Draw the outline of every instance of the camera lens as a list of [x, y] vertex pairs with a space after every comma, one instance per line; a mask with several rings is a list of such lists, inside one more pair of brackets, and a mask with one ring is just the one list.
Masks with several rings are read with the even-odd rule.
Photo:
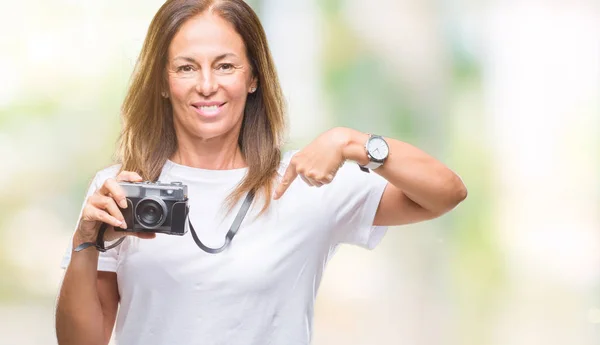
[[139, 224], [146, 228], [151, 229], [156, 228], [162, 225], [166, 219], [167, 211], [166, 206], [163, 200], [159, 199], [151, 198], [145, 198], [138, 203], [136, 207], [135, 214]]

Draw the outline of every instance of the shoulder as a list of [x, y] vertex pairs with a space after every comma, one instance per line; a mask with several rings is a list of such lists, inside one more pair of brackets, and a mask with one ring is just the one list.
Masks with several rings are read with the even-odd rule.
[[95, 192], [107, 179], [116, 177], [121, 168], [121, 164], [114, 164], [96, 172], [96, 173], [89, 185], [88, 188], [87, 196], [89, 196]]
[[121, 167], [121, 164], [115, 164], [107, 167], [97, 172], [92, 182], [92, 185], [98, 187], [104, 183], [107, 179], [111, 178], [115, 178], [119, 172]]

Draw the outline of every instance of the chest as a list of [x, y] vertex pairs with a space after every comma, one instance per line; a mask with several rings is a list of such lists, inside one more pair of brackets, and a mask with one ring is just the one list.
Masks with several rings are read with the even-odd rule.
[[[209, 254], [198, 248], [191, 235], [190, 229], [184, 236], [158, 234], [156, 238], [151, 240], [128, 239], [120, 250], [118, 274], [120, 290], [151, 289], [167, 294], [177, 292], [182, 294], [195, 293], [228, 294], [236, 291], [255, 292], [276, 289], [286, 289], [286, 284], [293, 285], [301, 278], [309, 281], [322, 270], [323, 263], [329, 251], [330, 236], [329, 229], [330, 220], [323, 205], [319, 204], [319, 198], [294, 198], [291, 193], [289, 198], [274, 201], [268, 211], [259, 216], [261, 203], [257, 203], [249, 210], [232, 242], [226, 250], [217, 254]], [[217, 248], [221, 246], [241, 204], [235, 205], [231, 212], [224, 209], [221, 196], [215, 200], [207, 199], [200, 201], [190, 200], [190, 218], [199, 239], [207, 246]]]

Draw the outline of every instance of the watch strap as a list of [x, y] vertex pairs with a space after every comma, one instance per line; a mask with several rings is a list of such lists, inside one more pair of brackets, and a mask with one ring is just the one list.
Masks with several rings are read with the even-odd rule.
[[363, 166], [361, 165], [359, 165], [360, 169], [365, 172], [370, 172], [368, 171], [376, 169], [383, 165], [383, 163], [381, 162], [376, 162], [372, 161], [367, 164]]

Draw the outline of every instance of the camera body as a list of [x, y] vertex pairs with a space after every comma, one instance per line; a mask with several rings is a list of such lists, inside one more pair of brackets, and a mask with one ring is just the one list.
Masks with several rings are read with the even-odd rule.
[[187, 231], [185, 224], [189, 208], [188, 209], [187, 186], [180, 182], [162, 183], [160, 181], [154, 182], [147, 181], [145, 182], [119, 182], [119, 184], [125, 191], [128, 207], [124, 209], [120, 208], [128, 228], [126, 229], [115, 228], [114, 230], [132, 232], [152, 232], [183, 236]]

